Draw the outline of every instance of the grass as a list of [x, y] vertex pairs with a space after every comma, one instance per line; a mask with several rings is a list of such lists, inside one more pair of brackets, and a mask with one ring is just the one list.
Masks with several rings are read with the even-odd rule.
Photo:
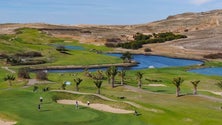
[[[103, 64], [107, 64], [118, 63], [122, 62], [121, 59], [115, 57], [111, 57], [103, 54], [98, 54], [94, 52], [90, 51], [93, 50], [102, 51], [102, 52], [106, 51], [110, 51], [111, 49], [104, 46], [100, 47], [93, 45], [81, 44], [74, 40], [56, 38], [48, 35], [35, 29], [23, 28], [18, 30], [17, 29], [17, 34], [9, 35], [1, 35], [0, 40], [0, 53], [4, 54], [11, 55], [22, 52], [32, 51], [36, 51], [41, 52], [44, 57], [47, 61], [48, 63], [42, 65], [88, 65]], [[69, 50], [68, 53], [70, 54], [59, 53], [61, 52], [56, 51], [56, 47], [52, 46], [53, 45], [58, 45], [56, 44], [66, 46], [66, 45], [73, 46], [83, 46], [84, 50]], [[69, 42], [65, 41], [69, 40]]]
[[[70, 105], [64, 105], [58, 104], [52, 101], [51, 98], [53, 94], [48, 92], [44, 93], [34, 93], [29, 90], [13, 89], [14, 90], [2, 91], [0, 93], [0, 108], [1, 112], [0, 114], [3, 115], [10, 116], [11, 119], [18, 121], [17, 125], [31, 125], [29, 124], [36, 125], [41, 124], [46, 125], [53, 124], [57, 125], [66, 124], [70, 125], [68, 124], [92, 125], [113, 124], [111, 121], [115, 122], [115, 124], [132, 124], [130, 123], [137, 124], [145, 124], [144, 122], [140, 121], [138, 121], [136, 117], [135, 118], [132, 114], [126, 115], [121, 115], [103, 112], [101, 112], [85, 107], [80, 107], [80, 109], [76, 110], [74, 106]], [[39, 102], [39, 98], [40, 94], [44, 99], [44, 103], [42, 104], [42, 108], [40, 112], [37, 110], [37, 106]], [[127, 119], [130, 118], [130, 120]]]
[[[221, 124], [221, 110], [222, 102], [213, 100], [214, 99], [220, 99], [222, 97], [202, 90], [221, 91], [215, 84], [217, 82], [222, 79], [222, 77], [214, 76], [201, 75], [193, 73], [187, 72], [188, 69], [195, 68], [198, 66], [190, 66], [186, 67], [177, 67], [154, 69], [150, 69], [138, 70], [144, 74], [142, 81], [142, 91], [132, 91], [122, 86], [120, 86], [113, 88], [104, 79], [101, 90], [101, 94], [115, 100], [118, 100], [118, 102], [107, 101], [92, 95], [77, 95], [65, 93], [49, 92], [42, 92], [43, 87], [50, 87], [50, 89], [61, 89], [61, 85], [66, 81], [72, 81], [71, 85], [66, 87], [67, 90], [75, 90], [75, 84], [73, 84], [73, 79], [78, 76], [84, 80], [79, 86], [80, 92], [96, 93], [97, 89], [94, 84], [92, 79], [84, 76], [84, 73], [48, 73], [48, 79], [56, 83], [51, 84], [37, 85], [39, 88], [38, 92], [32, 92], [33, 86], [26, 88], [22, 88], [27, 81], [22, 79], [17, 79], [13, 82], [13, 86], [8, 86], [8, 82], [2, 79], [11, 72], [9, 72], [0, 68], [0, 118], [8, 119], [16, 121], [18, 125], [59, 125], [63, 124], [70, 125], [76, 124], [81, 125], [109, 125], [113, 124], [118, 125], [179, 125], [216, 125]], [[81, 44], [74, 40], [54, 38], [35, 29], [29, 29], [25, 28], [19, 30], [19, 33], [10, 35], [0, 35], [0, 53], [11, 54], [26, 51], [41, 51], [45, 58], [49, 60], [49, 62], [43, 65], [87, 65], [96, 64], [117, 63], [122, 61], [117, 58], [91, 52], [92, 49], [103, 51], [111, 51], [112, 49], [104, 47], [91, 45]], [[82, 107], [78, 110], [75, 109], [74, 105], [67, 105], [57, 104], [51, 99], [55, 97], [63, 99], [77, 99], [85, 102], [88, 100], [93, 103], [101, 103], [110, 105], [114, 107], [120, 107], [126, 109], [135, 109], [142, 115], [136, 116], [129, 114], [121, 115], [94, 110], [87, 107]], [[71, 50], [67, 52], [70, 54], [63, 54], [55, 50], [55, 47], [51, 46], [53, 44], [77, 46], [81, 46], [85, 48], [84, 50]], [[186, 96], [176, 97], [175, 94], [175, 86], [171, 83], [172, 79], [180, 76], [185, 80], [181, 86], [181, 92]], [[137, 81], [135, 75], [137, 71], [127, 71], [125, 83], [131, 86], [137, 87]], [[194, 96], [191, 94], [193, 91], [193, 85], [189, 82], [195, 80], [199, 80], [201, 81], [198, 87], [198, 93], [213, 99], [206, 98], [201, 96]], [[145, 79], [161, 80], [157, 83], [167, 85], [164, 87], [152, 87], [146, 85], [150, 84], [154, 84], [157, 82], [150, 82]], [[39, 113], [37, 109], [40, 95], [44, 97], [44, 102], [42, 105], [42, 109]], [[138, 108], [136, 108], [121, 101], [129, 101], [138, 104], [146, 108]], [[222, 62], [206, 62], [205, 66], [222, 66]], [[16, 71], [22, 66], [9, 66], [9, 68]], [[0, 66], [5, 66], [5, 60], [0, 59]], [[154, 112], [144, 109], [154, 109], [161, 112]], [[120, 77], [116, 75], [116, 82], [120, 82]], [[31, 72], [31, 77], [35, 79], [35, 74]], [[119, 99], [119, 97], [126, 97], [123, 99]]]

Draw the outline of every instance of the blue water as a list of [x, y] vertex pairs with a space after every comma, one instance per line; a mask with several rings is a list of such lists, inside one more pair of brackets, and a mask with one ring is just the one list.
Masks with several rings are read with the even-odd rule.
[[66, 49], [71, 50], [83, 50], [85, 49], [81, 46], [65, 46]]
[[213, 68], [205, 68], [190, 70], [189, 72], [197, 73], [200, 74], [209, 75], [213, 75], [222, 76], [222, 67], [217, 67]]
[[[161, 56], [145, 55], [139, 54], [137, 55], [133, 55], [133, 60], [134, 60], [140, 63], [136, 66], [130, 67], [124, 68], [126, 67], [117, 67], [120, 69], [133, 70], [144, 69], [148, 69], [149, 67], [160, 68], [166, 67], [183, 66], [196, 65], [204, 63], [201, 61], [195, 60], [183, 59], [173, 58]], [[48, 70], [48, 72], [57, 72], [61, 73], [70, 72], [81, 72], [85, 69], [65, 69], [61, 70]], [[110, 56], [120, 57], [123, 55], [121, 54], [106, 54]], [[107, 68], [92, 68], [94, 69], [89, 69], [89, 71], [94, 71], [100, 69], [100, 70], [104, 70]]]
[[[147, 55], [139, 54], [137, 55], [133, 55], [133, 60], [134, 60], [140, 63], [136, 66], [129, 68], [133, 70], [141, 69], [145, 69], [151, 67], [157, 68], [172, 67], [179, 66], [183, 66], [198, 65], [204, 63], [201, 61], [197, 60], [193, 60], [177, 58], [172, 58], [163, 56]], [[121, 54], [107, 54], [113, 56], [120, 57], [123, 55]]]

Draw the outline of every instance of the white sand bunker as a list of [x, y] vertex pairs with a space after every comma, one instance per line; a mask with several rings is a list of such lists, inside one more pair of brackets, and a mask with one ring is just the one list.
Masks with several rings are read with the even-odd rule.
[[161, 84], [148, 84], [147, 86], [160, 87], [165, 87], [167, 85]]
[[8, 121], [7, 121], [0, 119], [0, 125], [12, 125], [16, 124], [16, 122]]
[[[99, 104], [97, 103], [91, 104], [88, 106], [87, 104], [83, 103], [80, 101], [78, 101], [78, 104], [84, 106], [86, 106], [92, 108], [96, 110], [100, 110], [101, 111], [114, 113], [123, 114], [134, 113], [134, 111], [121, 109], [111, 107], [111, 106], [103, 104]], [[64, 104], [66, 104], [75, 105], [76, 101], [77, 100], [57, 100], [57, 103]]]

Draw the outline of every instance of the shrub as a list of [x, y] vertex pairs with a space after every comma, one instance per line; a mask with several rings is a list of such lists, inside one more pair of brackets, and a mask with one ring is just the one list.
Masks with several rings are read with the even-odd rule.
[[149, 48], [145, 48], [144, 51], [147, 52], [151, 52], [153, 51]]
[[52, 101], [57, 102], [57, 100], [59, 100], [58, 96], [54, 95], [52, 97]]
[[216, 54], [212, 54], [204, 55], [204, 58], [213, 59], [221, 59], [222, 57], [222, 53], [214, 53]]
[[32, 57], [30, 58], [35, 57], [42, 57], [42, 54], [40, 52], [30, 51], [31, 52], [21, 53], [17, 53], [16, 56], [23, 57]]
[[107, 47], [116, 47], [116, 44], [108, 42], [106, 42], [105, 45]]
[[107, 42], [118, 43], [116, 42], [121, 42], [121, 39], [119, 38], [109, 38], [111, 39], [106, 39]]
[[20, 68], [18, 71], [18, 76], [19, 78], [30, 79], [29, 73], [30, 69], [26, 67], [24, 68]]
[[67, 51], [65, 47], [66, 46], [60, 45], [56, 47], [56, 50], [62, 52]]
[[33, 92], [36, 92], [38, 90], [38, 86], [33, 86]]
[[187, 38], [187, 36], [178, 34], [176, 35], [171, 32], [168, 32], [164, 33], [157, 33], [159, 34], [153, 33], [153, 37], [151, 40], [152, 35], [143, 35], [142, 33], [138, 33], [135, 35], [134, 36], [134, 41], [132, 41], [125, 43], [119, 43], [115, 46], [117, 47], [120, 47], [128, 49], [137, 49], [142, 47], [144, 43], [145, 44], [156, 43], [161, 43], [167, 41], [175, 40], [176, 39]]
[[38, 71], [36, 74], [36, 79], [43, 80], [47, 80], [48, 78], [47, 77], [47, 73], [44, 71]]
[[21, 58], [12, 56], [8, 57], [7, 58], [6, 63], [8, 64], [15, 65], [20, 64], [22, 62]]

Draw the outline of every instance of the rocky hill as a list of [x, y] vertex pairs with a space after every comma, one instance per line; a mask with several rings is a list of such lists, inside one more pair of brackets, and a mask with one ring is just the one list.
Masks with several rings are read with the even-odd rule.
[[[198, 13], [186, 13], [170, 16], [166, 19], [150, 23], [145, 24], [133, 25], [75, 25], [56, 25], [36, 23], [37, 24], [0, 24], [0, 34], [8, 34], [12, 33], [15, 29], [23, 27], [27, 27], [36, 28], [51, 35], [58, 37], [67, 37], [79, 40], [80, 42], [97, 44], [100, 45], [105, 43], [109, 39], [115, 39], [114, 42], [128, 41], [132, 39], [133, 34], [138, 32], [148, 34], [160, 32], [168, 32], [168, 31], [187, 35], [189, 37], [186, 39], [179, 40], [158, 44], [147, 45], [143, 46], [151, 48], [153, 54], [170, 55], [181, 57], [187, 57], [187, 54], [193, 58], [201, 58], [205, 55], [215, 53], [220, 53], [222, 50], [222, 25], [222, 10], [215, 10], [211, 11]], [[142, 48], [141, 50], [137, 50], [142, 53]]]

